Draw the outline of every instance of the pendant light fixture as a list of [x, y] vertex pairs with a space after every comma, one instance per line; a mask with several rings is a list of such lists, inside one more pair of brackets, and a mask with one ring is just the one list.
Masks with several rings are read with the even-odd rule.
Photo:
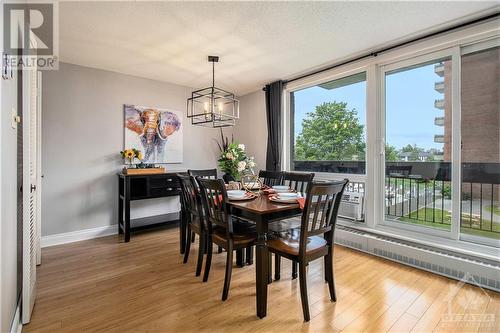
[[219, 88], [215, 87], [215, 63], [219, 61], [219, 56], [208, 56], [208, 61], [212, 63], [212, 86], [198, 90], [192, 92], [192, 96], [187, 101], [187, 115], [193, 125], [209, 127], [226, 127], [235, 125], [235, 119], [239, 119], [239, 103], [234, 94]]

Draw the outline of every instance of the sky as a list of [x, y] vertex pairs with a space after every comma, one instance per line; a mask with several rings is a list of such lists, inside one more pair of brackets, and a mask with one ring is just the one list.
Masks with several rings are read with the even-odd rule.
[[[443, 150], [443, 144], [434, 143], [434, 135], [443, 133], [445, 128], [434, 125], [434, 117], [444, 116], [444, 111], [434, 108], [434, 100], [444, 98], [444, 95], [434, 89], [434, 83], [444, 80], [434, 72], [434, 64], [424, 66], [386, 75], [386, 142], [398, 149], [409, 144], [415, 144], [426, 149], [434, 148]], [[308, 112], [313, 112], [316, 106], [325, 102], [347, 102], [347, 108], [356, 109], [360, 123], [366, 126], [366, 82], [360, 82], [332, 90], [328, 90], [317, 86], [308, 88], [295, 92], [295, 136], [300, 133], [302, 120]]]

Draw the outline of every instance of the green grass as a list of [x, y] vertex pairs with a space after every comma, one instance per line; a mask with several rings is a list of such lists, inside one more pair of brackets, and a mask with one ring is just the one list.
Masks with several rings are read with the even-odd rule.
[[[418, 211], [418, 220], [417, 217], [417, 211], [414, 211], [407, 215], [402, 217], [398, 217], [398, 221], [401, 222], [432, 227], [445, 230], [451, 230], [451, 215], [449, 212], [438, 209], [426, 208], [420, 208]], [[487, 231], [489, 230], [491, 225], [491, 221], [483, 218], [480, 230], [478, 219], [473, 220], [472, 227], [461, 227], [461, 232], [467, 234], [497, 239], [500, 239], [500, 223], [494, 222], [493, 225], [493, 230], [498, 232]], [[463, 216], [463, 224], [468, 225], [469, 221], [469, 215], [464, 213]], [[433, 210], [434, 212], [434, 222], [433, 222]]]
[[492, 212], [497, 215], [500, 215], [500, 205], [496, 204], [495, 205], [491, 205], [485, 206], [485, 209], [489, 212], [491, 213]]

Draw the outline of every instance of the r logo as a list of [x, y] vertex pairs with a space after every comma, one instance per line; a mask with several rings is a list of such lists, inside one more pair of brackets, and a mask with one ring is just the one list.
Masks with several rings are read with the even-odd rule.
[[[4, 39], [4, 51], [9, 54], [16, 55], [21, 49], [23, 56], [54, 56], [55, 31], [54, 20], [54, 5], [51, 3], [8, 3], [3, 5]], [[34, 41], [33, 45], [30, 41]]]

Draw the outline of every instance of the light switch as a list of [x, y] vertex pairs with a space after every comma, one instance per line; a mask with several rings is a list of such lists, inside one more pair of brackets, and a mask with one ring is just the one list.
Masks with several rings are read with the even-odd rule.
[[12, 106], [11, 115], [11, 126], [13, 129], [17, 129], [17, 124], [20, 123], [21, 119], [20, 118], [17, 114], [17, 110], [13, 107]]

